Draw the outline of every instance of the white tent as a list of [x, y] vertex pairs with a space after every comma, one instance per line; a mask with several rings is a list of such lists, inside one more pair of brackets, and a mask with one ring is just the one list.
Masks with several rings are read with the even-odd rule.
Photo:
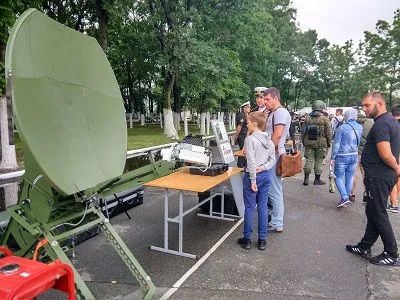
[[[335, 115], [336, 109], [340, 108], [343, 109], [343, 113], [348, 109], [351, 107], [329, 107], [324, 111], [327, 111], [329, 115]], [[312, 109], [311, 107], [305, 107], [295, 112], [296, 114], [301, 115], [307, 114], [311, 113]]]

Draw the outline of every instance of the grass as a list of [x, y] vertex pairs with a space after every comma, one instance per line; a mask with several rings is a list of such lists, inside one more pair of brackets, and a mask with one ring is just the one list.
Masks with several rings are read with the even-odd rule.
[[[128, 149], [126, 150], [131, 150], [149, 147], [164, 144], [170, 143], [176, 141], [167, 137], [163, 135], [163, 131], [160, 127], [160, 125], [148, 125], [142, 126], [138, 125], [134, 125], [133, 128], [128, 128], [128, 137], [127, 135]], [[14, 134], [15, 140], [16, 151], [17, 161], [19, 166], [23, 167], [23, 145], [19, 136], [17, 132]], [[195, 135], [200, 133], [200, 129], [195, 125], [189, 125], [189, 133]], [[183, 127], [182, 125], [182, 129], [179, 133], [179, 140], [183, 139], [184, 135]]]
[[[160, 125], [148, 125], [144, 126], [136, 125], [132, 129], [128, 127], [128, 150], [131, 150], [143, 148], [164, 144], [170, 143], [176, 141], [167, 137], [163, 133], [163, 129], [160, 128]], [[189, 125], [189, 133], [195, 135], [200, 133], [200, 129], [195, 125]], [[184, 135], [183, 127], [179, 134], [179, 140], [183, 139]]]

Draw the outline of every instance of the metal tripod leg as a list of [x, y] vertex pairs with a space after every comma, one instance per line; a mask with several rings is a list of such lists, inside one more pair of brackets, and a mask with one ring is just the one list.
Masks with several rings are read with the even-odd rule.
[[108, 219], [105, 219], [101, 212], [98, 211], [96, 212], [100, 215], [98, 216], [104, 220], [100, 223], [100, 227], [111, 244], [113, 245], [117, 252], [128, 267], [139, 283], [142, 288], [144, 288], [145, 292], [143, 299], [151, 299], [155, 291], [155, 286], [151, 280], [139, 263], [131, 253], [126, 245], [115, 231], [113, 227], [109, 223]]
[[82, 278], [77, 271], [68, 257], [60, 246], [58, 242], [54, 238], [54, 236], [50, 234], [46, 234], [45, 237], [48, 239], [49, 243], [44, 246], [47, 252], [53, 261], [59, 258], [62, 262], [71, 266], [73, 270], [74, 274], [74, 278], [76, 289], [77, 295], [80, 299], [91, 300], [95, 300], [95, 298], [87, 286]]

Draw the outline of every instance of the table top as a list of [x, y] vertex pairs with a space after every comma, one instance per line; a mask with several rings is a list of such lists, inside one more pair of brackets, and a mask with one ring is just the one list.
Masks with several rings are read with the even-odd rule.
[[197, 192], [204, 192], [218, 185], [225, 181], [231, 177], [240, 173], [242, 169], [235, 167], [230, 167], [225, 173], [215, 176], [210, 176], [198, 175], [190, 174], [189, 168], [185, 167], [163, 177], [158, 178], [144, 184], [146, 186], [163, 188], [179, 190]]

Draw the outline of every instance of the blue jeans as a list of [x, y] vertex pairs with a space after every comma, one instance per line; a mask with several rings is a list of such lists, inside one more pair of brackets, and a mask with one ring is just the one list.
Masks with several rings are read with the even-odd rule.
[[244, 221], [244, 230], [243, 234], [245, 239], [250, 239], [253, 232], [252, 226], [254, 213], [257, 204], [258, 216], [258, 239], [265, 240], [267, 235], [268, 209], [267, 205], [268, 197], [268, 192], [270, 184], [270, 170], [257, 173], [256, 181], [258, 190], [259, 191], [255, 192], [251, 189], [251, 182], [249, 177], [249, 173], [245, 172], [243, 179], [243, 192], [245, 208]]
[[271, 185], [269, 191], [269, 199], [270, 203], [273, 207], [271, 211], [271, 219], [270, 224], [274, 227], [283, 227], [284, 206], [283, 195], [283, 191], [281, 177], [276, 174], [276, 164], [271, 170]]
[[357, 165], [358, 155], [352, 155], [342, 156], [338, 155], [335, 160], [334, 173], [336, 177], [335, 182], [341, 197], [341, 199], [347, 199], [348, 201], [352, 189], [354, 177]]

